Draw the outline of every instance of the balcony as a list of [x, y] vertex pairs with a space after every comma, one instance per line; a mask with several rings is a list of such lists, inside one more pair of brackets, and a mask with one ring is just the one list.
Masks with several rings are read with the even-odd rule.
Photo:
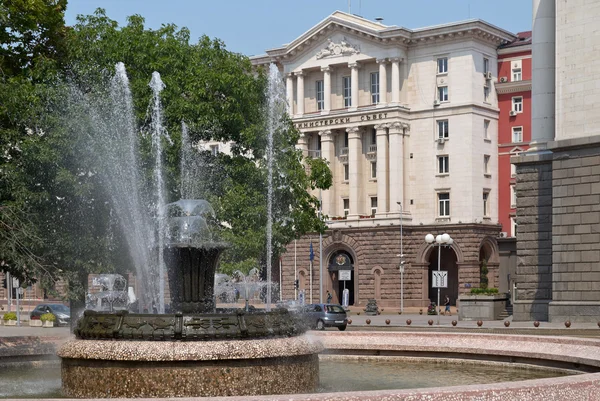
[[377, 145], [375, 144], [371, 144], [368, 146], [367, 153], [367, 158], [371, 160], [376, 159], [377, 153]]
[[314, 159], [321, 158], [321, 150], [308, 150], [308, 157]]
[[342, 149], [341, 147], [339, 154], [339, 158], [341, 162], [347, 162], [348, 160], [349, 147], [344, 147]]

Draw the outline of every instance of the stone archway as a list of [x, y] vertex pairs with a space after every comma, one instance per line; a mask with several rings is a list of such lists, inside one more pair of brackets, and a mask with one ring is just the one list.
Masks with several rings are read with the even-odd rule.
[[448, 284], [447, 288], [441, 288], [439, 292], [440, 294], [440, 302], [443, 302], [445, 296], [449, 296], [451, 304], [455, 306], [459, 293], [459, 279], [458, 260], [457, 255], [451, 247], [445, 247], [433, 246], [429, 253], [428, 266], [428, 298], [433, 302], [438, 303], [438, 289], [432, 287], [432, 272], [438, 270], [438, 252], [441, 251], [439, 262], [439, 270], [446, 271], [448, 272]]
[[[350, 306], [360, 304], [359, 291], [359, 282], [358, 278], [359, 270], [359, 260], [357, 255], [360, 251], [360, 247], [357, 241], [353, 238], [339, 231], [334, 230], [332, 234], [323, 240], [324, 278], [323, 276], [324, 284], [323, 292], [329, 290], [333, 296], [333, 302], [337, 302], [341, 303], [344, 283], [340, 281], [338, 272], [329, 270], [330, 262], [335, 254], [346, 253], [352, 262], [352, 280], [345, 282], [346, 286], [352, 294], [351, 299]], [[322, 299], [325, 301], [326, 294]]]
[[488, 271], [487, 276], [488, 281], [487, 286], [489, 288], [499, 288], [500, 281], [499, 272], [499, 249], [496, 240], [490, 236], [482, 238], [479, 248], [479, 256], [478, 258], [480, 270], [480, 275], [485, 265]]

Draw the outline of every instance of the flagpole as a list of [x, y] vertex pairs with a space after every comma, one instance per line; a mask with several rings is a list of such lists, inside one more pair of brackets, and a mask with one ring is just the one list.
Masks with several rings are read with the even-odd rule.
[[314, 303], [313, 302], [313, 268], [314, 252], [312, 244], [312, 238], [311, 240], [309, 250], [310, 270], [310, 285], [309, 294], [310, 304]]
[[310, 294], [309, 292], [310, 304], [314, 303], [313, 302], [312, 298], [313, 280], [313, 272], [312, 274], [313, 267], [313, 263], [311, 260], [310, 265]]

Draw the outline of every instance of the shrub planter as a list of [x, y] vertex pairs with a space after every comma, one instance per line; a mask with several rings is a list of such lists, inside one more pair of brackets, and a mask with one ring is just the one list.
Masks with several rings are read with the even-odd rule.
[[3, 320], [5, 326], [16, 326], [17, 324], [17, 316], [15, 312], [6, 312], [2, 317], [2, 322]]
[[50, 328], [54, 327], [54, 321], [53, 321], [47, 320], [49, 321], [45, 321], [44, 320], [42, 328], [43, 327], [48, 328]]
[[42, 327], [42, 321], [38, 319], [30, 319], [29, 322], [29, 326], [32, 327]]
[[464, 294], [459, 296], [459, 301], [460, 307], [459, 314], [459, 320], [501, 320], [501, 315], [505, 308], [508, 298], [507, 294], [479, 295]]

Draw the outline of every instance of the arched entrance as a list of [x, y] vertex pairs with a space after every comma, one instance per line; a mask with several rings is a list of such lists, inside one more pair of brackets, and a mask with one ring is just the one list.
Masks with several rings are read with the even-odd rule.
[[508, 289], [508, 282], [511, 281], [511, 277], [506, 272], [501, 277], [499, 273], [499, 253], [496, 242], [492, 239], [486, 236], [481, 242], [479, 250], [479, 257], [480, 279], [479, 281], [480, 287], [497, 288], [502, 292], [506, 292]]
[[432, 288], [432, 272], [438, 270], [438, 252], [441, 247], [440, 270], [448, 272], [448, 288], [440, 288], [440, 303], [443, 304], [445, 296], [449, 295], [451, 305], [456, 305], [456, 301], [458, 297], [459, 286], [457, 256], [455, 252], [451, 247], [440, 246], [434, 246], [429, 256], [429, 262], [428, 277], [429, 287], [428, 296], [431, 302], [437, 303], [438, 288]]
[[[354, 305], [354, 283], [355, 277], [353, 257], [347, 252], [343, 250], [338, 250], [331, 255], [328, 262], [328, 271], [331, 280], [333, 293], [333, 302], [342, 303], [343, 289], [349, 289], [349, 305]], [[349, 280], [342, 280], [342, 279], [349, 276]]]

